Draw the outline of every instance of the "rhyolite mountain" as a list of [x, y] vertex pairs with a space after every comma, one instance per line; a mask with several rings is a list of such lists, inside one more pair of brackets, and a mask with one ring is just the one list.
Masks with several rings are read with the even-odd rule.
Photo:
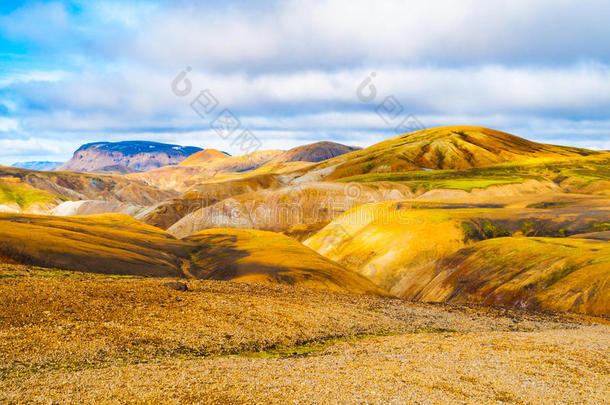
[[273, 159], [270, 163], [280, 163], [300, 161], [309, 162], [319, 162], [361, 149], [360, 147], [355, 147], [327, 141], [321, 141], [315, 143], [299, 146], [284, 152]]
[[29, 161], [27, 162], [17, 162], [10, 165], [13, 167], [26, 169], [40, 171], [52, 171], [56, 169], [63, 164], [62, 162], [40, 161]]
[[145, 171], [168, 165], [175, 165], [183, 161], [189, 156], [203, 149], [195, 147], [144, 141], [123, 141], [121, 142], [98, 142], [86, 144], [77, 149], [71, 159], [55, 170], [64, 171], [96, 172], [108, 167], [123, 167], [139, 171]]

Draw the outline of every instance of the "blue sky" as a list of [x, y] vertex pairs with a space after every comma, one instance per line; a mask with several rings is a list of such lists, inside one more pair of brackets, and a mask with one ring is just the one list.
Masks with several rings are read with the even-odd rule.
[[[378, 104], [391, 95], [403, 106], [403, 115], [413, 115], [426, 127], [457, 124], [480, 125], [510, 132], [536, 141], [610, 150], [610, 24], [606, 24], [610, 9], [608, 1], [541, 0], [537, 1], [363, 1], [359, 0], [243, 1], [212, 2], [176, 1], [90, 1], [1, 2], [0, 12], [0, 165], [27, 160], [66, 160], [81, 143], [105, 140], [150, 140], [219, 149], [239, 154], [239, 148], [210, 129], [211, 117], [200, 118], [188, 105], [201, 90], [208, 89], [218, 102], [217, 112], [227, 107], [260, 140], [264, 149], [286, 148], [319, 140], [330, 140], [364, 147], [394, 135], [394, 129], [375, 113]], [[171, 83], [188, 65], [192, 91], [185, 97], [172, 93]], [[373, 72], [377, 99], [366, 103], [357, 98], [356, 89]]]

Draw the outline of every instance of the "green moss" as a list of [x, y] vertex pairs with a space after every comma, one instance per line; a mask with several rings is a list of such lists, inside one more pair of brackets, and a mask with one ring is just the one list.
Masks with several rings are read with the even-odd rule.
[[474, 225], [468, 222], [462, 222], [461, 225], [462, 230], [465, 236], [465, 241], [477, 239], [478, 235], [478, 233]]
[[35, 203], [47, 203], [52, 202], [55, 198], [54, 196], [44, 191], [18, 186], [10, 186], [0, 181], [0, 203], [15, 203], [22, 208], [25, 208]]
[[507, 236], [511, 236], [509, 230], [503, 227], [494, 224], [487, 220], [486, 219], [483, 223], [482, 229], [485, 236], [487, 239], [496, 238]]

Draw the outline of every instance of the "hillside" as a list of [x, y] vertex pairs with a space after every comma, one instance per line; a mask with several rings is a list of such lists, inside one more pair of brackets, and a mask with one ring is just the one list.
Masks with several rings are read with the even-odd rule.
[[[275, 187], [271, 185], [247, 192], [233, 194], [210, 204], [197, 206], [173, 224], [167, 231], [180, 237], [184, 237], [208, 228], [246, 228], [288, 233], [299, 238], [321, 228], [329, 222], [355, 206], [373, 201], [402, 200], [412, 196], [409, 187], [398, 184], [381, 184], [357, 186], [326, 182], [312, 182], [301, 185], [286, 185], [276, 182]], [[237, 179], [218, 184], [240, 184]], [[230, 191], [227, 186], [224, 191]], [[253, 176], [250, 180], [257, 178]]]
[[188, 260], [188, 255], [185, 251], [184, 243], [158, 229], [140, 222], [125, 214], [113, 214], [66, 217], [0, 214], [0, 261], [27, 264], [88, 272], [122, 275], [172, 276], [176, 277], [185, 276], [181, 269], [183, 260]]
[[225, 180], [210, 180], [194, 187], [189, 191], [177, 197], [163, 201], [138, 213], [137, 218], [149, 224], [166, 229], [188, 215], [193, 214], [204, 208], [229, 198], [264, 189], [279, 187], [281, 184], [277, 177], [272, 174], [259, 174], [261, 175], [243, 176]]
[[194, 153], [200, 151], [202, 148], [144, 141], [124, 141], [120, 142], [99, 142], [86, 144], [77, 149], [71, 159], [55, 170], [66, 171], [93, 172], [99, 169], [110, 166], [122, 166], [139, 171], [145, 171], [164, 166], [178, 164]]
[[199, 247], [190, 253], [194, 256], [194, 274], [197, 278], [219, 280], [226, 280], [263, 283], [280, 283], [348, 292], [379, 294], [385, 294], [367, 279], [336, 264], [291, 238], [271, 232], [235, 229], [209, 229], [186, 238], [185, 241], [195, 244]]
[[56, 207], [66, 201], [75, 200], [96, 200], [114, 203], [123, 203], [141, 207], [155, 204], [168, 198], [174, 197], [178, 193], [168, 190], [161, 190], [147, 185], [142, 182], [129, 179], [123, 176], [69, 172], [45, 172], [0, 166], [0, 205], [4, 207], [4, 211], [12, 212], [49, 213]]
[[497, 238], [476, 243], [445, 258], [434, 266], [421, 272], [429, 282], [424, 283], [420, 274], [418, 282], [402, 280], [404, 284], [416, 284], [402, 293], [403, 298], [440, 302], [474, 302], [489, 305], [513, 305], [521, 308], [568, 311], [610, 316], [610, 242], [588, 239], [530, 238], [520, 237], [516, 238]]
[[540, 144], [509, 134], [482, 127], [462, 126], [451, 126], [423, 130], [399, 136], [360, 150], [328, 160], [315, 167], [322, 177], [329, 180], [370, 173], [402, 172], [429, 169], [464, 169], [506, 162], [526, 161], [533, 158], [556, 158], [592, 155], [602, 153], [577, 148]]
[[[443, 294], [423, 296], [418, 295], [428, 284], [441, 280], [440, 269], [444, 269], [444, 260], [462, 249], [477, 245], [480, 241], [510, 236], [555, 237], [560, 245], [564, 239], [569, 244], [567, 236], [607, 229], [610, 223], [610, 205], [607, 200], [601, 200], [594, 204], [575, 204], [557, 208], [506, 208], [488, 205], [471, 205], [460, 203], [436, 203], [421, 201], [390, 202], [364, 205], [354, 208], [333, 221], [303, 243], [332, 260], [365, 276], [381, 287], [401, 297], [441, 301], [464, 298], [463, 302], [480, 302], [476, 295], [468, 296], [465, 289], [468, 284], [461, 283], [453, 296], [445, 295], [451, 286], [442, 284], [438, 288]], [[536, 307], [590, 311], [597, 313], [608, 311], [597, 305], [572, 305], [573, 297], [565, 297], [564, 301], [540, 293]], [[545, 255], [534, 250], [521, 261], [502, 262], [510, 271], [524, 271], [530, 267], [534, 273], [544, 274], [549, 268], [535, 266]], [[483, 261], [478, 276], [467, 278], [467, 282], [472, 282], [475, 289], [493, 281], [485, 280], [484, 272], [490, 269]], [[610, 293], [607, 289], [593, 289], [587, 301], [604, 302]], [[506, 296], [502, 304], [520, 306], [522, 298], [516, 293]], [[569, 269], [568, 264], [561, 259], [556, 259], [558, 271], [565, 267], [565, 275], [578, 268]], [[587, 291], [580, 282], [571, 284], [569, 279], [565, 279], [576, 293]], [[601, 249], [592, 247], [593, 251], [587, 257], [597, 257], [601, 260], [604, 256]], [[609, 277], [610, 267], [603, 263], [600, 268], [606, 272], [595, 277]], [[506, 251], [498, 254], [498, 258], [506, 257], [511, 245], [507, 243]], [[578, 256], [580, 251], [576, 249], [567, 249], [572, 254]], [[521, 291], [527, 291], [525, 282], [521, 287]], [[543, 253], [548, 245], [540, 245]], [[455, 269], [455, 262], [446, 269]], [[512, 247], [517, 251], [521, 248], [516, 244]], [[492, 263], [496, 256], [490, 255], [489, 259]], [[586, 267], [581, 261], [579, 267]]]
[[289, 237], [272, 233], [253, 231], [217, 230], [208, 231], [180, 240], [158, 228], [143, 223], [123, 214], [112, 214], [64, 217], [0, 214], [0, 262], [24, 264], [95, 273], [165, 277], [197, 278], [266, 283], [278, 283], [359, 293], [385, 294], [365, 278], [334, 263]]

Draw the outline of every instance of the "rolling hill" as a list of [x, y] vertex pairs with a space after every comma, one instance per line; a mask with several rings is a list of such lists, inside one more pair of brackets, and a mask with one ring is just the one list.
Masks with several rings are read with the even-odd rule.
[[262, 283], [280, 283], [333, 290], [361, 293], [386, 294], [366, 278], [340, 266], [289, 237], [271, 232], [242, 229], [209, 229], [183, 239], [199, 247], [192, 252], [195, 270], [191, 270], [197, 278], [205, 279], [238, 281]]
[[[356, 206], [373, 201], [400, 200], [413, 196], [408, 186], [397, 184], [356, 185], [325, 182], [311, 182], [300, 185], [284, 185], [280, 183], [275, 186], [263, 187], [253, 191], [233, 194], [211, 204], [202, 205], [191, 211], [173, 224], [167, 231], [180, 237], [184, 237], [208, 228], [246, 228], [288, 233], [300, 239], [310, 233], [319, 229], [343, 213]], [[240, 183], [236, 180], [222, 182], [227, 185]], [[225, 187], [225, 192], [230, 190]]]
[[75, 151], [73, 157], [68, 161], [60, 166], [55, 170], [64, 171], [95, 172], [99, 169], [110, 166], [121, 166], [139, 171], [144, 171], [168, 165], [178, 164], [194, 153], [200, 151], [202, 148], [144, 141], [123, 141], [121, 142], [96, 142], [83, 145]]
[[293, 239], [283, 235], [258, 231], [218, 229], [208, 231], [180, 240], [158, 228], [143, 223], [127, 215], [115, 214], [63, 217], [5, 214], [0, 214], [0, 263], [23, 264], [77, 271], [103, 274], [190, 278], [265, 283], [278, 283], [356, 293], [386, 294], [367, 279], [327, 259]]
[[430, 268], [422, 270], [421, 274], [426, 274], [427, 284], [419, 280], [402, 281], [412, 286], [403, 292], [402, 297], [413, 300], [451, 302], [464, 302], [494, 305], [515, 306], [532, 310], [568, 311], [610, 316], [610, 242], [590, 239], [572, 238], [542, 238], [511, 237], [486, 240], [455, 252]]
[[210, 180], [192, 188], [192, 190], [185, 193], [178, 197], [166, 200], [158, 204], [151, 206], [144, 210], [138, 213], [137, 218], [147, 223], [161, 228], [166, 229], [188, 215], [195, 213], [204, 208], [217, 203], [228, 198], [235, 197], [245, 193], [249, 193], [264, 189], [279, 187], [281, 184], [277, 177], [272, 174], [261, 174], [244, 177], [237, 177], [233, 179], [221, 180]]
[[178, 164], [184, 166], [195, 166], [204, 165], [230, 157], [230, 155], [224, 152], [219, 151], [215, 149], [205, 149], [194, 153]]
[[208, 160], [210, 155], [205, 153], [199, 159], [197, 153], [191, 159], [174, 166], [167, 166], [141, 173], [133, 174], [128, 176], [129, 178], [144, 182], [152, 186], [165, 190], [171, 190], [185, 192], [208, 180], [212, 180], [217, 177], [224, 177], [233, 174], [239, 176], [239, 173], [247, 172], [257, 169], [266, 164], [276, 156], [283, 152], [278, 150], [264, 150], [241, 156], [233, 156], [224, 158], [217, 155], [212, 161]]
[[67, 217], [2, 214], [0, 218], [0, 261], [98, 273], [180, 277], [184, 275], [181, 269], [183, 261], [187, 261], [189, 257], [182, 242], [157, 228], [144, 224], [125, 214], [113, 214]]
[[222, 152], [211, 150], [205, 150], [194, 154], [176, 166], [167, 166], [141, 173], [130, 175], [130, 177], [162, 189], [170, 189], [184, 192], [201, 183], [208, 180], [246, 175], [269, 173], [285, 173], [297, 170], [305, 170], [309, 163], [319, 162], [328, 159], [359, 149], [332, 142], [319, 142], [311, 144], [300, 146], [287, 151], [275, 150], [264, 150], [241, 156], [234, 156], [228, 157]]

